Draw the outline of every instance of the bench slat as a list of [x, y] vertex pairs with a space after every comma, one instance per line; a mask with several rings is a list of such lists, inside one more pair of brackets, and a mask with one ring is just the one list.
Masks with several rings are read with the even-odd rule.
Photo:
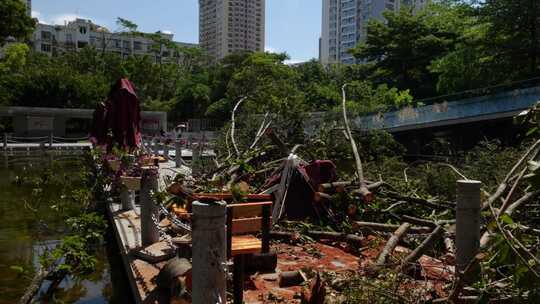
[[254, 217], [256, 218], [234, 219], [233, 218], [232, 227], [232, 235], [260, 232], [262, 228], [262, 218], [260, 217]]
[[243, 254], [256, 253], [260, 252], [262, 247], [262, 242], [258, 239], [252, 235], [247, 235], [243, 236], [233, 236], [232, 240], [231, 253], [233, 256]]
[[232, 209], [233, 215], [233, 219], [247, 218], [254, 217], [262, 217], [262, 208], [267, 205], [270, 206], [272, 205], [272, 202], [259, 202], [255, 203], [251, 203], [231, 204], [227, 206], [227, 207]]

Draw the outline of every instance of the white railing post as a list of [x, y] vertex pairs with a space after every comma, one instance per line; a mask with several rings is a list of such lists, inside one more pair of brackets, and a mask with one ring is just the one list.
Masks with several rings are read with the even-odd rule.
[[168, 146], [167, 141], [166, 139], [163, 145], [163, 155], [167, 161], [169, 158], [169, 144]]
[[182, 163], [182, 147], [181, 143], [179, 139], [176, 139], [175, 142], [175, 158], [176, 168], [181, 167]]
[[3, 148], [5, 152], [7, 152], [8, 144], [8, 137], [7, 133], [4, 133], [3, 142]]
[[481, 182], [470, 180], [459, 180], [457, 183], [457, 195], [456, 218], [456, 262], [457, 270], [463, 271], [475, 256], [478, 253], [480, 240], [480, 215], [481, 203], [480, 192]]
[[226, 202], [222, 202], [202, 203], [197, 201], [192, 204], [193, 211], [192, 234], [192, 258], [193, 266], [192, 279], [193, 289], [193, 303], [226, 303], [226, 282], [227, 272], [226, 261], [227, 257], [226, 244]]
[[200, 162], [200, 142], [196, 143], [198, 144], [193, 144], [191, 145], [192, 157], [191, 163], [192, 175], [196, 176], [199, 172]]
[[53, 147], [54, 139], [53, 133], [51, 133], [53, 132], [49, 133], [49, 148], [52, 148]]
[[142, 167], [142, 174], [140, 196], [140, 201], [141, 209], [140, 213], [141, 225], [141, 238], [143, 246], [147, 246], [155, 243], [159, 241], [159, 232], [153, 220], [153, 217], [158, 217], [158, 211], [153, 194], [158, 191], [158, 168], [154, 166]]
[[135, 192], [132, 190], [126, 189], [128, 188], [124, 186], [121, 191], [120, 196], [121, 203], [122, 209], [123, 210], [125, 211], [132, 210], [132, 206], [134, 206], [135, 196]]

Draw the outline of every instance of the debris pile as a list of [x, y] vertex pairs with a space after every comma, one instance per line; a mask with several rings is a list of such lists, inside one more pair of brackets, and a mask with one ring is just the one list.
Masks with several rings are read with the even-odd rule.
[[[351, 146], [354, 162], [350, 175], [340, 176], [333, 160], [305, 159], [301, 155], [309, 155], [304, 146], [284, 142], [265, 115], [253, 141], [243, 149], [235, 137], [235, 112], [241, 104], [242, 100], [234, 108], [231, 126], [226, 135], [226, 145], [218, 153], [221, 157], [198, 159], [197, 171], [190, 174], [179, 174], [167, 182], [166, 192], [154, 194], [163, 209], [160, 225], [171, 237], [180, 257], [189, 259], [191, 255], [190, 228], [193, 202], [225, 201], [229, 207], [227, 230], [229, 256], [234, 258], [235, 277], [240, 273], [241, 282], [232, 282], [235, 287], [234, 298], [238, 300], [237, 285], [243, 290], [243, 300], [249, 303], [266, 302], [300, 303], [455, 302], [489, 300], [530, 300], [531, 295], [518, 286], [532, 275], [538, 282], [538, 230], [519, 210], [537, 199], [540, 193], [530, 181], [535, 179], [536, 161], [540, 148], [540, 141], [535, 142], [520, 157], [495, 189], [483, 187], [476, 197], [467, 198], [463, 195], [450, 199], [407, 191], [380, 176], [374, 180], [368, 179], [345, 110], [345, 88], [343, 89], [343, 106], [344, 136]], [[459, 225], [456, 215], [460, 199], [478, 200], [478, 246], [471, 245], [473, 256], [460, 262], [456, 249], [456, 232]], [[455, 173], [465, 184], [474, 183], [457, 168], [449, 164], [437, 162], [434, 166], [444, 167]], [[235, 248], [236, 235], [242, 235], [241, 249]], [[408, 166], [403, 171], [404, 180], [409, 183]], [[241, 252], [246, 258], [237, 258], [234, 252]], [[518, 274], [509, 265], [522, 269]]]

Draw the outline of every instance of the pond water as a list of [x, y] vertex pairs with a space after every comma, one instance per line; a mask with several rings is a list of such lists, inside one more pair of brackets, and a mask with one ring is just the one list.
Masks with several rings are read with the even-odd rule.
[[[18, 176], [32, 174], [38, 174], [50, 164], [37, 167], [25, 161], [10, 163], [8, 168], [4, 158], [3, 165], [0, 169], [0, 304], [16, 303], [23, 294], [39, 264], [39, 255], [46, 248], [53, 248], [64, 233], [64, 225], [54, 207], [54, 197], [59, 193], [53, 189], [46, 189], [39, 195], [48, 199], [38, 201], [50, 202], [45, 204], [36, 202], [36, 197], [31, 188], [14, 184]], [[97, 255], [98, 263], [94, 272], [81, 277], [69, 276], [64, 279], [52, 295], [46, 293], [51, 282], [45, 281], [39, 292], [42, 302], [63, 303], [132, 303], [131, 293], [116, 242], [109, 227], [103, 246], [99, 247]], [[63, 174], [69, 170], [77, 170], [82, 163], [75, 160], [61, 162], [54, 167], [54, 174]]]

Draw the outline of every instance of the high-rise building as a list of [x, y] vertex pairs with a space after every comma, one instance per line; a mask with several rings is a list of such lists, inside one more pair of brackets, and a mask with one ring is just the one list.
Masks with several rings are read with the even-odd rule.
[[232, 53], [240, 51], [264, 51], [265, 43], [265, 0], [199, 0], [199, 44], [213, 60], [218, 60]]
[[320, 44], [320, 61], [324, 64], [336, 63], [351, 64], [358, 62], [349, 52], [350, 49], [355, 47], [359, 42], [365, 41], [367, 34], [367, 27], [369, 20], [373, 19], [384, 20], [383, 12], [388, 11], [398, 11], [400, 7], [405, 5], [412, 6], [416, 9], [424, 6], [427, 0], [323, 0], [322, 28], [322, 32]]

